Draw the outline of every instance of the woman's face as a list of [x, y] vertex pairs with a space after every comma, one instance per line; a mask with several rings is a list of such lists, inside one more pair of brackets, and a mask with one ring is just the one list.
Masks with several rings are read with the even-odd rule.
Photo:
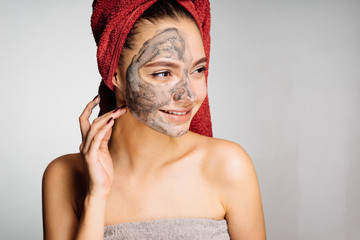
[[140, 33], [136, 35], [135, 48], [127, 52], [124, 63], [127, 67], [126, 72], [126, 76], [125, 96], [128, 107], [133, 116], [144, 123], [151, 128], [167, 135], [175, 137], [187, 133], [191, 120], [201, 105], [206, 96], [207, 91], [204, 72], [207, 61], [204, 50], [200, 33], [195, 23], [189, 20], [181, 20], [177, 22], [170, 20], [163, 20], [153, 24], [144, 24], [138, 29]]

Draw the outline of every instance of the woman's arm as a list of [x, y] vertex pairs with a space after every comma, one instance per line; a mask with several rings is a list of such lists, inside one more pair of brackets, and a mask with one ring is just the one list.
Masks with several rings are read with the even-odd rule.
[[104, 231], [104, 221], [106, 202], [106, 197], [96, 196], [87, 196], [84, 203], [84, 210], [79, 224], [79, 228], [75, 239], [79, 240], [82, 239], [87, 239], [91, 240], [92, 239], [96, 240], [103, 239]]
[[221, 196], [223, 204], [226, 210], [226, 217], [228, 224], [230, 236], [232, 240], [265, 240], [266, 236], [264, 218], [259, 187], [254, 167], [250, 158], [241, 146], [234, 143], [226, 142], [226, 146], [221, 149], [224, 149], [225, 155], [220, 168]]
[[83, 178], [87, 178], [87, 184], [82, 184], [88, 189], [85, 189], [86, 195], [80, 219], [79, 222], [76, 211], [77, 189], [76, 191], [77, 181], [71, 176], [76, 175], [74, 168], [69, 167], [74, 163], [66, 161], [63, 157], [52, 162], [45, 171], [43, 181], [43, 203], [44, 225], [44, 238], [47, 239], [103, 239], [105, 210], [107, 199], [112, 185], [113, 173], [112, 159], [108, 150], [108, 145], [114, 120], [126, 112], [125, 108], [119, 108], [100, 117], [94, 120], [92, 126], [89, 121], [92, 110], [99, 102], [99, 98], [97, 97], [87, 105], [79, 120], [83, 140], [80, 146], [81, 159], [85, 173]]
[[80, 155], [71, 154], [60, 157], [51, 162], [46, 169], [43, 176], [42, 195], [43, 217], [43, 229], [44, 239], [49, 239], [53, 240], [60, 239], [74, 239], [77, 230], [78, 222], [78, 218], [76, 214], [76, 201], [75, 201], [78, 191], [79, 182], [75, 167]]

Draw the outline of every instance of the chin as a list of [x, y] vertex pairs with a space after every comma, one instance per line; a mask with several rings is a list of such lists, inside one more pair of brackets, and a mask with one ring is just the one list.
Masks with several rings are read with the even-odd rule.
[[185, 135], [187, 132], [188, 134], [189, 129], [188, 128], [180, 131], [172, 132], [171, 134], [167, 134], [168, 136], [175, 137], [179, 137]]
[[182, 126], [171, 125], [163, 126], [159, 126], [147, 125], [151, 128], [156, 131], [171, 137], [179, 137], [185, 135], [189, 130], [189, 124], [186, 126], [182, 125]]

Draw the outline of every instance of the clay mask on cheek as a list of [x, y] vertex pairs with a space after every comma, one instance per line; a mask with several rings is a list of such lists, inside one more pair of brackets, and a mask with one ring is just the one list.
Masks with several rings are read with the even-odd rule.
[[[157, 33], [153, 38], [146, 41], [138, 53], [133, 57], [132, 61], [127, 70], [126, 81], [127, 81], [126, 90], [126, 101], [131, 113], [139, 120], [143, 122], [151, 128], [167, 135], [175, 137], [185, 134], [188, 130], [190, 124], [177, 124], [166, 119], [158, 111], [165, 106], [170, 106], [171, 101], [185, 99], [189, 101], [188, 105], [191, 105], [195, 98], [194, 94], [190, 87], [188, 76], [188, 66], [191, 62], [191, 56], [186, 50], [186, 45], [183, 37], [176, 28], [169, 28]], [[139, 71], [143, 65], [152, 61], [157, 58], [167, 58], [184, 62], [185, 70], [184, 75], [182, 79], [173, 83], [163, 84], [150, 83], [141, 78]]]

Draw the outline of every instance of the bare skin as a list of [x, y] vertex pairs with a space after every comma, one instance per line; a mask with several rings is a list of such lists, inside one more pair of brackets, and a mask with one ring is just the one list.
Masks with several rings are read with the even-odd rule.
[[[186, 100], [191, 113], [189, 121], [177, 121], [176, 116], [162, 115], [162, 108], [179, 110], [184, 107], [184, 99], [191, 94], [187, 93], [168, 90], [169, 97], [165, 105], [157, 105], [158, 111], [152, 111], [161, 129], [150, 125], [154, 124], [144, 116], [136, 116], [136, 106], [107, 113], [90, 124], [88, 120], [92, 110], [99, 101], [98, 97], [89, 103], [80, 118], [80, 124], [83, 141], [80, 147], [80, 153], [62, 156], [50, 163], [44, 174], [43, 187], [44, 239], [103, 239], [104, 226], [117, 223], [155, 219], [186, 217], [218, 219], [227, 219], [231, 239], [265, 239], [265, 227], [259, 188], [255, 172], [251, 160], [245, 151], [237, 144], [224, 140], [209, 138], [187, 131], [190, 121], [199, 108], [206, 95], [205, 79], [204, 74], [199, 71], [204, 65], [200, 60], [205, 57], [200, 34], [195, 24], [187, 19], [179, 21], [165, 20], [146, 26], [137, 38], [137, 48], [127, 53], [123, 66], [119, 67], [113, 81], [116, 87], [119, 106], [127, 102], [126, 92], [129, 87], [126, 78], [126, 72], [146, 41], [153, 39], [167, 29], [175, 29], [179, 33], [183, 32], [187, 35], [181, 35], [187, 48], [188, 57], [186, 61], [181, 61], [179, 55], [168, 59], [160, 58], [151, 60], [147, 59], [137, 67], [140, 76], [139, 80], [158, 84], [158, 80], [163, 81], [167, 74], [158, 74], [154, 79], [150, 73], [169, 72], [172, 77], [169, 89], [174, 89], [186, 80], [193, 97]], [[149, 67], [145, 65], [161, 60], [175, 63], [179, 66], [164, 66], [156, 65]]]

